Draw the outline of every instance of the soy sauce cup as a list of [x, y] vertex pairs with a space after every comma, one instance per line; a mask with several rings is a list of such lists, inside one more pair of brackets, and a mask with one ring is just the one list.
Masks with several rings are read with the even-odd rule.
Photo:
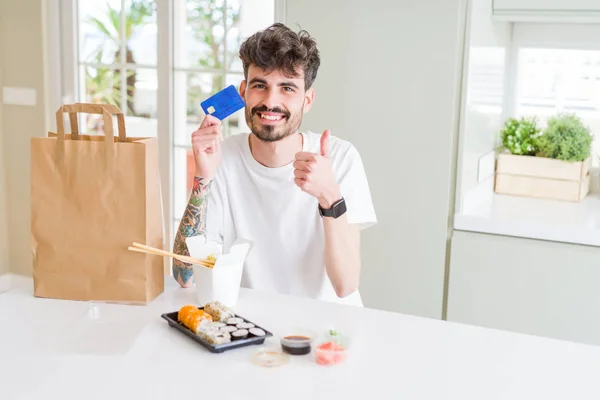
[[300, 328], [296, 329], [289, 329], [284, 336], [283, 334], [280, 339], [282, 350], [286, 353], [292, 355], [304, 355], [309, 354], [312, 350], [312, 344], [315, 338], [315, 333], [309, 330]]

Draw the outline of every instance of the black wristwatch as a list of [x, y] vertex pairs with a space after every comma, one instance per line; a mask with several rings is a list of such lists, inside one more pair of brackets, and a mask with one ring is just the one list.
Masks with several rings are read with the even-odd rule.
[[330, 208], [326, 209], [322, 208], [319, 203], [319, 212], [322, 217], [332, 217], [335, 219], [343, 215], [347, 210], [345, 201], [343, 197], [334, 203]]

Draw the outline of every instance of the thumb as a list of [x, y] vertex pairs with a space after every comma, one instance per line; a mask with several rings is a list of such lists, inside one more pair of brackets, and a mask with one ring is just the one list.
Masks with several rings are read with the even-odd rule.
[[209, 126], [216, 125], [221, 125], [221, 121], [217, 118], [209, 114], [205, 116], [205, 117], [201, 124], [199, 129], [205, 128]]
[[323, 156], [328, 157], [329, 155], [329, 142], [330, 130], [326, 129], [323, 133], [320, 140], [321, 154]]

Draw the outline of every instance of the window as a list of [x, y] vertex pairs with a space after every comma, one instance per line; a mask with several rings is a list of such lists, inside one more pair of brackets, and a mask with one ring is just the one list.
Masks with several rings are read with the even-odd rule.
[[[58, 73], [62, 75], [61, 83], [55, 85], [60, 93], [50, 93], [55, 102], [78, 102], [109, 103], [117, 106], [125, 113], [128, 136], [159, 137], [161, 164], [165, 210], [170, 236], [165, 240], [172, 242], [173, 235], [186, 206], [195, 170], [190, 138], [192, 132], [197, 129], [204, 115], [200, 107], [201, 101], [229, 85], [238, 87], [243, 77], [242, 66], [238, 56], [239, 46], [245, 38], [275, 22], [276, 4], [283, 4], [280, 0], [62, 0], [49, 4], [59, 26], [50, 27], [49, 31], [59, 31], [61, 36], [55, 40], [61, 47]], [[247, 130], [243, 110], [228, 118], [224, 125], [224, 136], [234, 135]], [[91, 134], [103, 132], [101, 116], [80, 115], [80, 130]], [[168, 100], [163, 96], [159, 97], [159, 93], [168, 93]]]
[[[156, 2], [151, 0], [123, 0], [89, 1], [79, 0], [77, 5], [78, 47], [78, 75], [79, 101], [94, 103], [106, 103], [118, 106], [125, 113], [128, 136], [156, 136], [157, 132], [156, 118], [157, 80], [157, 41]], [[102, 116], [92, 116], [82, 115], [82, 126], [89, 132], [102, 132]]]
[[[591, 42], [588, 34], [576, 31], [574, 27], [564, 26], [555, 26], [553, 34], [549, 36], [547, 30], [553, 25], [545, 26], [545, 31], [537, 31], [541, 28], [524, 25], [516, 30], [515, 40], [516, 54], [516, 69], [514, 113], [517, 117], [526, 116], [537, 116], [541, 126], [545, 128], [548, 117], [562, 112], [577, 114], [589, 128], [594, 138], [592, 153], [593, 166], [599, 167], [597, 155], [600, 155], [600, 36], [595, 35], [596, 43]], [[560, 39], [554, 37], [559, 35]]]
[[469, 84], [467, 93], [469, 104], [474, 108], [483, 113], [497, 115], [501, 115], [504, 96], [505, 52], [504, 48], [496, 47], [478, 47], [474, 46], [470, 49], [469, 70], [469, 74], [468, 78]]

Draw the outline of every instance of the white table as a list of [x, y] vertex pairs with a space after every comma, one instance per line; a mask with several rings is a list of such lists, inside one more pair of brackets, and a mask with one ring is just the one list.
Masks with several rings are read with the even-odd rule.
[[[289, 325], [298, 325], [321, 330], [333, 326], [353, 337], [351, 357], [345, 365], [320, 366], [309, 356], [292, 357], [290, 364], [271, 369], [255, 366], [248, 360], [258, 347], [243, 348], [220, 354], [213, 354], [171, 327], [160, 316], [194, 300], [192, 290], [178, 288], [170, 281], [166, 292], [148, 306], [99, 305], [99, 320], [90, 319], [88, 303], [34, 298], [30, 279], [15, 279], [11, 289], [0, 294], [0, 399], [187, 399], [191, 398], [232, 399], [486, 399], [600, 399], [600, 348], [596, 347], [378, 311], [242, 290], [236, 312], [277, 333]], [[273, 337], [265, 343], [276, 347], [279, 341]]]

